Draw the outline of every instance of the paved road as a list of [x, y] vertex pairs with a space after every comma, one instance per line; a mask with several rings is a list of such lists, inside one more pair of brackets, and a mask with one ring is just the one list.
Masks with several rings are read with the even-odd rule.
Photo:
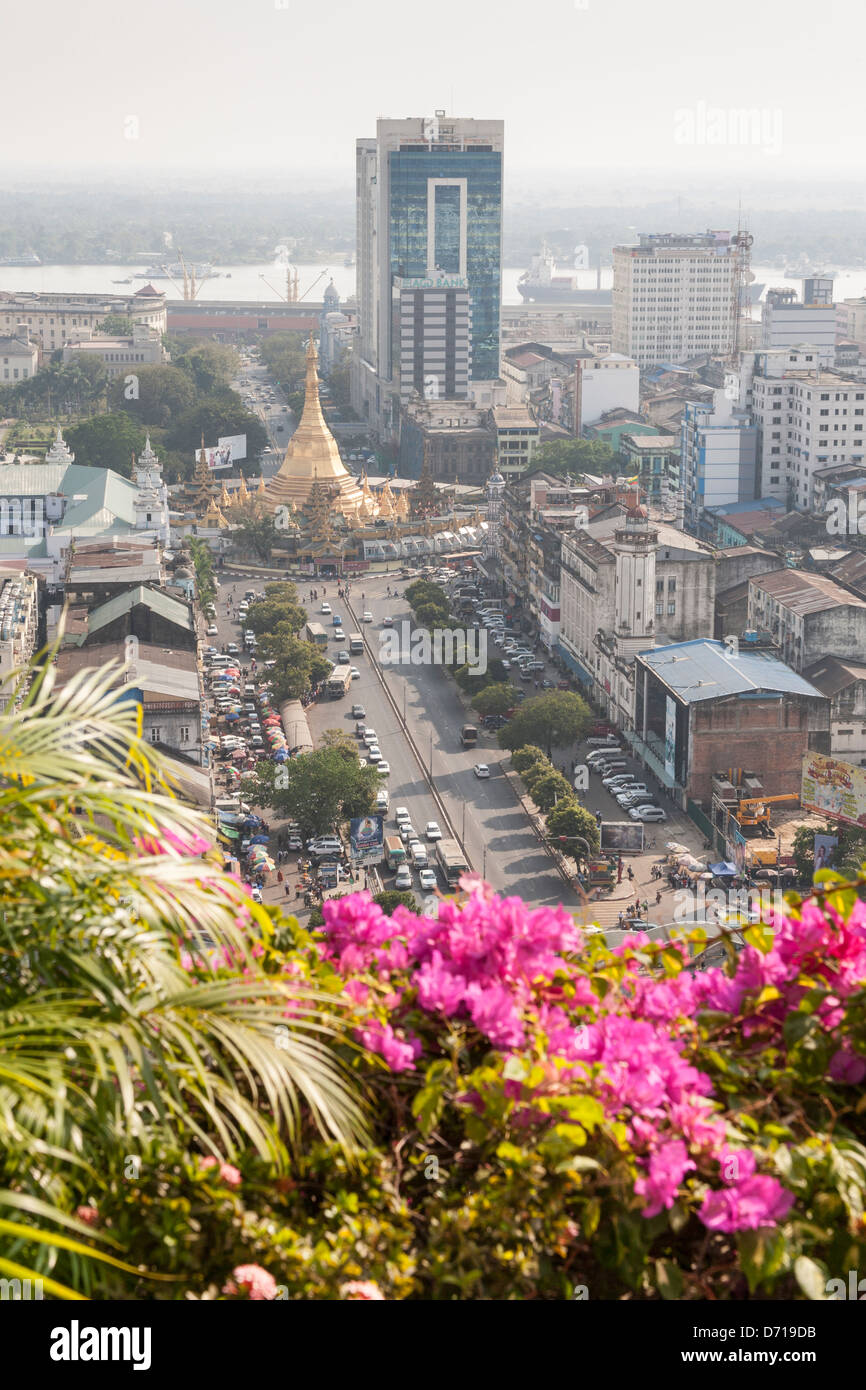
[[[264, 365], [251, 364], [242, 369], [241, 376], [232, 383], [233, 388], [243, 399], [253, 395], [254, 404], [248, 407], [259, 419], [267, 432], [270, 447], [275, 451], [271, 454], [264, 455], [261, 460], [261, 471], [266, 478], [272, 476], [278, 469], [290, 437], [295, 427], [294, 415], [285, 402], [283, 394]], [[276, 403], [268, 403], [264, 398], [264, 392], [268, 389], [273, 389], [276, 397]], [[241, 384], [241, 378], [248, 380], [252, 385], [246, 386]]]
[[[462, 749], [459, 736], [463, 723], [476, 722], [472, 712], [464, 710], [452, 680], [440, 667], [405, 665], [380, 667], [428, 770], [432, 764], [433, 779], [455, 829], [465, 846], [472, 865], [499, 892], [516, 894], [534, 903], [578, 905], [578, 897], [560, 876], [529, 825], [501, 768], [507, 755], [495, 745], [493, 738], [483, 734], [477, 749]], [[387, 599], [386, 590], [389, 584], [403, 590], [403, 583], [385, 576], [366, 576], [352, 585], [351, 604], [360, 617], [365, 606], [374, 614], [374, 622], [363, 627], [373, 653], [366, 663], [379, 657], [383, 618], [390, 615], [396, 624], [411, 617], [406, 600]], [[393, 766], [410, 751], [388, 702], [373, 675], [361, 687], [373, 713], [376, 730], [383, 721], [388, 737], [381, 747]], [[487, 781], [476, 778], [472, 769], [476, 762], [487, 762], [493, 775]], [[338, 599], [333, 606], [348, 622], [345, 605]], [[393, 748], [402, 744], [405, 750], [391, 758]], [[399, 804], [392, 793], [392, 805]]]

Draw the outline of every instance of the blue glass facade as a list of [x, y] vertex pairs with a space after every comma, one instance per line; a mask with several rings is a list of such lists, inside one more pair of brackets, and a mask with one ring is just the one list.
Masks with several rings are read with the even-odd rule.
[[[392, 276], [422, 277], [428, 274], [428, 180], [466, 180], [465, 270], [471, 293], [471, 377], [475, 380], [491, 380], [499, 375], [499, 332], [501, 288], [502, 153], [488, 149], [443, 149], [434, 147], [393, 150], [389, 156], [390, 196], [390, 268]], [[437, 185], [433, 191], [435, 259], [442, 273], [460, 274], [461, 227], [460, 223], [461, 189], [458, 185]]]

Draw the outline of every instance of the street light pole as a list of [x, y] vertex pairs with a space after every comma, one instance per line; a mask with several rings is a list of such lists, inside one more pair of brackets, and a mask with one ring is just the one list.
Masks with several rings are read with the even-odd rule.
[[432, 765], [433, 755], [433, 731], [431, 727], [430, 736], [429, 768], [429, 775], [432, 781], [433, 771]]

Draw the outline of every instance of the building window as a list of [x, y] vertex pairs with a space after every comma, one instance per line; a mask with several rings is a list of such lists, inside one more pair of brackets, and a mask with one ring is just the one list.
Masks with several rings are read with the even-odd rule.
[[668, 590], [669, 594], [674, 593], [676, 589], [676, 577], [670, 577], [668, 581]]
[[180, 743], [188, 743], [190, 740], [189, 726], [181, 726], [180, 731]]
[[676, 609], [676, 605], [675, 601], [668, 603], [668, 616], [672, 616], [675, 615]]
[[161, 727], [152, 727], [150, 731], [150, 741], [155, 744], [161, 741]]

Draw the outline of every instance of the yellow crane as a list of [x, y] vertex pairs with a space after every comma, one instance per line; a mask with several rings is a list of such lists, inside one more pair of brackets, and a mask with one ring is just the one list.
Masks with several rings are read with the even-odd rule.
[[194, 301], [204, 282], [196, 282], [194, 267], [188, 271], [180, 248], [175, 248], [177, 256], [182, 272], [182, 287], [171, 274], [167, 264], [163, 264], [160, 268], [165, 276], [180, 294], [185, 301]]
[[799, 794], [794, 793], [741, 799], [736, 809], [732, 814], [738, 822], [741, 828], [767, 826], [769, 829], [770, 817], [769, 804], [784, 801], [799, 800]]
[[286, 287], [285, 294], [270, 282], [264, 274], [260, 272], [260, 277], [279, 297], [288, 303], [297, 303], [307, 295], [323, 277], [329, 273], [327, 268], [320, 273], [303, 292], [299, 294], [299, 274], [296, 267], [287, 264]]

